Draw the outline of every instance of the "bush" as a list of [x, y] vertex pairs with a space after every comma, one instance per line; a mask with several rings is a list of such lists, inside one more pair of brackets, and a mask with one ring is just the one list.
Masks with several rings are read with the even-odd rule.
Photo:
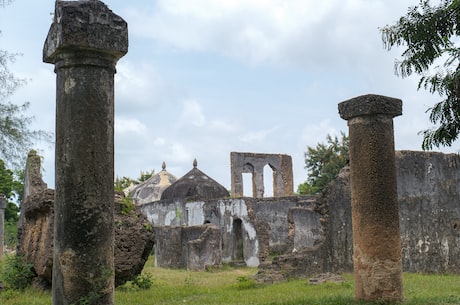
[[29, 286], [32, 279], [34, 275], [33, 269], [33, 264], [27, 263], [24, 257], [16, 255], [6, 255], [2, 260], [0, 266], [0, 279], [4, 285], [8, 289], [23, 290]]
[[132, 279], [132, 284], [140, 289], [144, 289], [143, 290], [151, 288], [152, 284], [153, 286], [152, 275], [149, 273], [144, 273], [134, 277], [133, 281]]

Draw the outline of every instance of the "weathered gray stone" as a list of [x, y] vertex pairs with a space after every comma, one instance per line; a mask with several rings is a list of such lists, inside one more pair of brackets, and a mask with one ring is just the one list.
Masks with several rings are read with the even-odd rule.
[[401, 230], [403, 265], [404, 271], [411, 272], [460, 274], [460, 156], [456, 154], [446, 154], [430, 152], [397, 151], [396, 158], [398, 185], [399, 215]]
[[126, 21], [116, 15], [101, 1], [56, 1], [54, 19], [43, 48], [43, 61], [54, 64], [57, 76], [56, 111], [56, 185], [53, 281], [53, 305], [77, 303], [92, 296], [92, 304], [113, 304], [114, 286], [114, 229], [113, 212], [114, 190], [113, 182], [114, 154], [113, 150], [114, 120], [114, 76], [116, 63], [128, 50], [128, 34]]
[[164, 161], [163, 163], [162, 170], [145, 181], [136, 186], [129, 192], [129, 196], [133, 199], [136, 205], [157, 201], [161, 199], [161, 196], [165, 189], [166, 189], [178, 179], [166, 170], [166, 165]]
[[352, 202], [352, 222], [353, 232], [355, 291], [355, 298], [365, 300], [402, 301], [403, 297], [402, 282], [402, 268], [401, 245], [399, 223], [393, 130], [393, 117], [401, 114], [402, 104], [400, 100], [381, 96], [365, 95], [344, 102], [339, 105], [339, 111], [342, 118], [348, 120], [350, 148], [350, 171]]
[[115, 276], [115, 286], [119, 286], [132, 279], [141, 273], [147, 260], [153, 249], [155, 238], [154, 228], [149, 224], [146, 218], [137, 207], [131, 211], [125, 213], [122, 209], [123, 201], [130, 200], [125, 198], [123, 193], [116, 192], [115, 197], [115, 213], [114, 217], [115, 225], [115, 245], [114, 254]]
[[252, 173], [252, 183], [253, 197], [258, 198], [264, 198], [264, 167], [268, 165], [273, 171], [273, 197], [285, 197], [293, 195], [293, 184], [292, 161], [291, 156], [280, 154], [243, 153], [239, 152], [231, 152], [231, 190], [233, 197], [243, 197], [243, 173]]
[[[18, 253], [26, 258], [26, 261], [32, 264], [37, 277], [36, 283], [40, 283], [43, 288], [50, 288], [52, 281], [53, 257], [54, 207], [54, 190], [47, 189], [40, 192], [30, 194], [22, 204], [22, 212], [24, 216], [23, 225], [19, 228], [18, 245]], [[116, 193], [114, 205], [115, 237], [114, 259], [115, 267], [115, 284], [118, 286], [140, 274], [153, 248], [155, 238], [153, 228], [142, 213], [137, 208], [127, 213], [122, 212], [122, 204], [125, 199], [123, 194]]]
[[226, 188], [197, 168], [197, 161], [194, 159], [193, 169], [191, 170], [164, 190], [161, 196], [161, 200], [165, 200], [184, 199], [190, 201], [196, 201], [200, 200], [222, 198], [230, 196]]
[[195, 271], [201, 271], [211, 266], [219, 266], [221, 263], [221, 246], [220, 231], [218, 227], [212, 224], [204, 224], [206, 225], [176, 227], [164, 226], [155, 228], [156, 235], [155, 254], [156, 265], [159, 267], [174, 268], [185, 268]]

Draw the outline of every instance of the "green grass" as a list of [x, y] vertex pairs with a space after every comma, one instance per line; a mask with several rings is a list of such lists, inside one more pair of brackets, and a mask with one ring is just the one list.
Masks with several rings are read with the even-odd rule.
[[[233, 305], [239, 304], [280, 305], [308, 304], [315, 305], [365, 305], [374, 303], [359, 302], [354, 300], [353, 276], [349, 274], [344, 275], [346, 282], [339, 284], [325, 284], [317, 286], [308, 285], [306, 280], [293, 280], [288, 282], [264, 286], [258, 286], [250, 278], [258, 271], [253, 268], [235, 268], [225, 267], [206, 272], [192, 272], [184, 270], [171, 270], [153, 267], [153, 260], [150, 259], [143, 271], [152, 274], [152, 288], [145, 290], [137, 289], [129, 283], [116, 289], [115, 305], [141, 305], [208, 304], [216, 305], [220, 304]], [[404, 283], [405, 305], [437, 305], [460, 304], [460, 276], [448, 275], [436, 275], [404, 274]], [[47, 305], [51, 304], [51, 295], [47, 292], [40, 292], [29, 288], [23, 292], [8, 291], [0, 294], [0, 305], [21, 305], [28, 304]]]

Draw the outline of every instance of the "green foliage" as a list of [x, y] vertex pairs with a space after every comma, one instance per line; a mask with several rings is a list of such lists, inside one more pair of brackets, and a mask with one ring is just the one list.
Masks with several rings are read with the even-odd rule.
[[7, 220], [9, 221], [5, 221], [4, 228], [4, 244], [10, 248], [11, 249], [15, 248], [17, 244], [18, 239], [17, 234], [18, 236], [18, 221], [16, 220]]
[[332, 137], [328, 134], [326, 138], [327, 143], [320, 143], [315, 147], [307, 147], [307, 152], [305, 152], [305, 167], [308, 171], [309, 174], [306, 182], [298, 186], [297, 192], [302, 195], [311, 194], [318, 194], [323, 190], [332, 179], [334, 179], [341, 169], [345, 166], [348, 161], [349, 151], [349, 139], [342, 131], [340, 140], [337, 136]]
[[19, 214], [19, 207], [11, 199], [15, 198], [19, 200], [22, 196], [23, 185], [16, 177], [12, 170], [7, 169], [4, 162], [0, 159], [0, 194], [4, 194], [7, 200], [6, 204], [5, 215], [5, 238], [4, 238], [6, 246], [15, 247], [17, 240], [17, 229]]
[[236, 288], [240, 290], [251, 289], [256, 288], [257, 286], [257, 284], [255, 280], [246, 276], [241, 276], [237, 278], [237, 284]]
[[122, 191], [132, 185], [137, 185], [143, 182], [144, 182], [153, 176], [155, 172], [153, 168], [151, 171], [141, 171], [140, 176], [136, 179], [132, 179], [128, 177], [124, 176], [122, 178], [116, 177], [114, 184], [115, 190]]
[[[438, 6], [432, 6], [428, 0], [421, 0], [418, 6], [409, 7], [407, 14], [399, 19], [394, 25], [381, 28], [382, 38], [385, 47], [389, 50], [393, 47], [406, 46], [406, 50], [402, 54], [403, 59], [395, 61], [395, 72], [398, 76], [405, 77], [415, 74], [421, 75], [417, 89], [423, 88], [432, 93], [436, 92], [444, 99], [427, 110], [431, 112], [429, 118], [436, 127], [420, 132], [425, 136], [422, 145], [422, 149], [430, 149], [434, 146], [450, 146], [458, 138], [460, 131], [460, 74], [459, 67], [460, 49], [457, 42], [460, 31], [460, 0], [441, 0]], [[443, 60], [442, 65], [437, 64]]]
[[0, 271], [0, 279], [7, 289], [19, 290], [23, 290], [30, 285], [31, 280], [34, 275], [33, 268], [32, 264], [27, 263], [24, 257], [16, 255], [7, 255], [1, 260]]
[[140, 183], [144, 182], [150, 178], [155, 174], [155, 170], [153, 169], [150, 171], [145, 171], [147, 172], [141, 171], [139, 178], [137, 179], [138, 183]]
[[153, 284], [152, 275], [149, 273], [142, 273], [142, 274], [135, 276], [131, 281], [134, 286], [140, 289], [144, 290], [149, 289], [151, 288]]
[[121, 206], [121, 214], [123, 215], [127, 215], [131, 213], [134, 210], [135, 206], [132, 199], [128, 197], [123, 197], [121, 200], [120, 204]]
[[123, 176], [122, 178], [116, 177], [114, 184], [114, 186], [115, 190], [123, 192], [123, 190], [127, 188], [133, 184], [138, 184], [137, 181], [132, 179], [128, 177]]

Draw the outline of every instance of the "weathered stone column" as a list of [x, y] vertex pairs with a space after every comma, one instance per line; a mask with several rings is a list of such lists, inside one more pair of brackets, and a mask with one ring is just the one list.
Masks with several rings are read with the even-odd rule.
[[0, 260], [3, 256], [4, 248], [4, 228], [5, 214], [6, 204], [7, 204], [5, 196], [2, 194], [0, 194]]
[[83, 0], [79, 1], [56, 1], [54, 18], [44, 46], [43, 57], [44, 62], [55, 64], [55, 71], [57, 75], [56, 110], [55, 195], [54, 255], [53, 268], [53, 305], [86, 304], [113, 304], [114, 286], [114, 226], [113, 222], [114, 190], [114, 76], [116, 62], [127, 53], [128, 45], [127, 24], [122, 18], [116, 15], [102, 2], [95, 0]]
[[355, 294], [357, 299], [368, 300], [402, 301], [403, 297], [402, 280], [402, 262], [397, 193], [394, 144], [393, 117], [397, 116], [402, 114], [402, 100], [376, 95], [364, 95], [343, 102], [338, 105], [340, 116], [348, 121], [350, 146], [350, 170], [352, 205], [352, 217], [354, 257]]

